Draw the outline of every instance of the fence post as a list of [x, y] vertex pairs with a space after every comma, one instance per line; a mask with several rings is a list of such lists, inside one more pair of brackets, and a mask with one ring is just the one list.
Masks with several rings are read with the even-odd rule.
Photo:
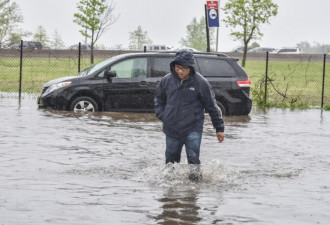
[[325, 78], [326, 62], [326, 54], [324, 54], [323, 65], [323, 72], [322, 87], [321, 102], [321, 109], [323, 109], [324, 103], [324, 94]]
[[23, 56], [23, 40], [21, 40], [20, 47], [20, 70], [19, 75], [20, 73], [19, 80], [19, 91], [18, 89], [19, 95], [19, 109], [21, 106], [21, 97], [22, 81], [22, 72]]
[[80, 72], [81, 64], [81, 42], [79, 42], [78, 49], [78, 74]]
[[268, 103], [267, 102], [267, 91], [268, 75], [268, 65], [269, 57], [269, 53], [267, 50], [266, 55], [266, 69], [265, 80], [265, 84], [264, 99], [264, 104]]

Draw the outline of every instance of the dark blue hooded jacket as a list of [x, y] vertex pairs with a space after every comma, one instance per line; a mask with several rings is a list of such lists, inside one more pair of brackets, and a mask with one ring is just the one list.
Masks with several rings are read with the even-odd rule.
[[[194, 58], [192, 53], [188, 51], [181, 51], [176, 54], [175, 58], [170, 65], [171, 73], [162, 78], [156, 89], [155, 98], [155, 111], [156, 115], [163, 123], [163, 130], [165, 134], [175, 138], [182, 138], [194, 131], [201, 132], [203, 131], [204, 117], [204, 110], [208, 111], [212, 121], [212, 123], [217, 132], [224, 132], [224, 126], [221, 113], [221, 111], [216, 103], [214, 94], [210, 85], [206, 79], [201, 74], [197, 73], [193, 67], [194, 62]], [[175, 71], [174, 66], [177, 65], [190, 66], [191, 72], [188, 78], [182, 82]]]

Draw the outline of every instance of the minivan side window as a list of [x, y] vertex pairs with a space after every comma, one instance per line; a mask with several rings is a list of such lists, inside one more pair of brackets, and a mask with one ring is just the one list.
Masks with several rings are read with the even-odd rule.
[[[162, 77], [166, 75], [171, 72], [170, 68], [170, 64], [174, 58], [174, 56], [172, 57], [155, 57], [151, 60], [153, 60], [151, 71], [151, 77]], [[200, 72], [199, 71], [196, 66], [196, 60], [194, 66], [196, 72]]]
[[111, 69], [112, 71], [116, 71], [117, 75], [117, 78], [129, 78], [146, 77], [147, 75], [147, 58], [136, 58], [132, 59], [128, 59], [120, 62], [114, 65], [112, 65]]
[[201, 74], [206, 77], [232, 77], [236, 76], [236, 72], [232, 66], [225, 60], [218, 59], [202, 58], [197, 58], [197, 61], [200, 68]]
[[157, 57], [153, 58], [153, 64], [151, 72], [151, 77], [162, 77], [169, 73], [170, 73], [170, 64], [173, 59], [174, 58], [166, 57]]

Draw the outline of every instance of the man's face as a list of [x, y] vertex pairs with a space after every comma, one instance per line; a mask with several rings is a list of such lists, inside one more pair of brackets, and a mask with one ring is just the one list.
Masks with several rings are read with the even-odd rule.
[[175, 70], [181, 80], [183, 80], [187, 78], [189, 76], [190, 72], [190, 67], [180, 65], [176, 64], [178, 65], [175, 65]]

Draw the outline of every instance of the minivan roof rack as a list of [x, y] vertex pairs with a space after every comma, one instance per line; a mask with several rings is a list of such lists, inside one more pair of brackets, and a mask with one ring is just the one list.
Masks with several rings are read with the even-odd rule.
[[191, 52], [194, 54], [209, 55], [213, 55], [225, 57], [228, 57], [226, 54], [217, 52]]
[[[229, 57], [226, 54], [217, 52], [202, 52], [190, 51], [195, 55], [212, 55], [224, 57]], [[145, 53], [149, 52], [147, 53], [154, 53], [152, 52], [157, 53], [177, 53], [177, 51], [144, 51]]]

